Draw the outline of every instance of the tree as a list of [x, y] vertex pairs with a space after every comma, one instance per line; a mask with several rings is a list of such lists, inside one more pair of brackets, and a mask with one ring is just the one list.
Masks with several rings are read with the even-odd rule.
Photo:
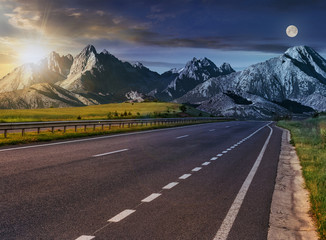
[[188, 108], [184, 105], [182, 105], [178, 108], [184, 113], [185, 113], [187, 109]]

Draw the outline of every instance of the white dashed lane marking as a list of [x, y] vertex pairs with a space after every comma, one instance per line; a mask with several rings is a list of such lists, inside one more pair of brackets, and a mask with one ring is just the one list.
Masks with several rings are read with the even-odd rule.
[[95, 236], [91, 236], [83, 235], [81, 236], [74, 240], [90, 240], [95, 238]]
[[170, 189], [177, 185], [179, 183], [177, 182], [172, 182], [168, 184], [161, 189]]
[[109, 155], [122, 152], [130, 150], [128, 149], [122, 149], [120, 150], [114, 151], [100, 154], [94, 155], [92, 156], [94, 157], [98, 157], [102, 156]]
[[180, 177], [178, 178], [181, 179], [186, 179], [192, 175], [190, 174], [185, 174]]
[[197, 167], [191, 170], [194, 172], [196, 172], [202, 169], [201, 167]]
[[[231, 218], [227, 216], [222, 225], [224, 224], [224, 226], [221, 226], [214, 239], [226, 239], [229, 231], [233, 224], [234, 218], [234, 214]], [[127, 209], [108, 220], [110, 223], [99, 229], [93, 233], [93, 235], [97, 232], [100, 231], [106, 227], [111, 223], [115, 223], [120, 221], [136, 211], [137, 210]], [[213, 157], [209, 160], [214, 161], [225, 154], [233, 149], [254, 135], [263, 128], [267, 126], [271, 129], [270, 135], [272, 134], [272, 130], [267, 124], [257, 130], [253, 133], [232, 146], [223, 151], [221, 154], [217, 154], [216, 157]], [[161, 193], [154, 193], [140, 201], [143, 203], [147, 203], [152, 201], [162, 195]], [[126, 151], [129, 149], [122, 149], [119, 150], [101, 154], [93, 155], [93, 157], [97, 157]], [[95, 238], [95, 236], [88, 235], [82, 235], [75, 240], [90, 240]], [[171, 182], [161, 189], [171, 189], [180, 183], [178, 182]], [[233, 206], [230, 208], [228, 215], [235, 210], [235, 217], [241, 205], [241, 204], [236, 206]], [[243, 201], [243, 197], [245, 196], [247, 189], [241, 190], [237, 195], [243, 195], [239, 198]], [[248, 189], [252, 179], [248, 181], [249, 175], [242, 187], [243, 189], [245, 184]], [[193, 174], [184, 174], [178, 178], [181, 179], [186, 179]], [[200, 171], [203, 167], [196, 167], [192, 169], [192, 172], [196, 172]], [[207, 166], [212, 162], [204, 162], [201, 166]], [[182, 136], [176, 137], [176, 139], [184, 138], [190, 135], [184, 135]], [[268, 143], [270, 137], [269, 135], [268, 141], [267, 139], [263, 148], [265, 148]], [[257, 158], [255, 166], [259, 162]], [[212, 129], [208, 131], [215, 131], [215, 129]], [[264, 150], [262, 150], [260, 155], [262, 155]], [[226, 126], [227, 128], [231, 126]], [[256, 166], [257, 171], [258, 166]], [[251, 174], [254, 175], [255, 173]]]
[[184, 135], [182, 136], [176, 137], [176, 139], [181, 139], [182, 138], [189, 137], [189, 135]]
[[109, 222], [118, 222], [122, 220], [128, 216], [136, 211], [136, 210], [127, 209], [123, 211], [112, 218], [107, 221]]
[[150, 202], [162, 195], [163, 194], [158, 193], [154, 193], [144, 199], [140, 201], [143, 202]]

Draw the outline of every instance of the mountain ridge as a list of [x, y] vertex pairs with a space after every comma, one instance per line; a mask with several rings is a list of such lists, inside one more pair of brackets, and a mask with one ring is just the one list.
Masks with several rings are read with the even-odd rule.
[[[312, 109], [319, 111], [326, 111], [326, 60], [319, 55], [315, 50], [307, 46], [296, 46], [288, 49], [281, 55], [250, 66], [241, 71], [235, 72], [229, 63], [223, 63], [219, 68], [210, 60], [206, 58], [194, 58], [187, 62], [182, 69], [172, 69], [161, 74], [152, 71], [139, 62], [133, 64], [121, 61], [106, 50], [98, 53], [93, 45], [87, 45], [81, 52], [74, 57], [70, 55], [61, 56], [53, 51], [38, 64], [26, 64], [18, 68], [0, 80], [0, 92], [10, 92], [5, 94], [8, 104], [0, 104], [0, 107], [33, 108], [48, 106], [48, 104], [41, 103], [41, 99], [52, 102], [55, 106], [64, 106], [71, 104], [99, 104], [112, 102], [135, 101], [142, 101], [146, 99], [154, 99], [199, 105], [199, 109], [204, 110], [216, 115], [221, 115], [260, 119], [272, 118], [275, 114], [286, 115], [291, 114], [291, 108]], [[36, 101], [30, 93], [25, 100], [17, 98], [15, 91], [21, 91], [25, 89], [24, 93], [34, 92]], [[10, 96], [17, 100], [10, 101]], [[59, 97], [62, 92], [65, 98]], [[25, 103], [19, 105], [19, 101]], [[58, 103], [54, 104], [57, 98]]]
[[[225, 92], [230, 91], [242, 97], [250, 99], [250, 96], [257, 96], [269, 102], [281, 102], [286, 100], [290, 100], [311, 108], [317, 111], [326, 111], [326, 86], [324, 82], [326, 74], [326, 60], [321, 57], [316, 51], [306, 46], [297, 46], [288, 49], [286, 52], [278, 57], [272, 58], [266, 61], [252, 65], [241, 71], [224, 76], [210, 79], [204, 83], [200, 84], [183, 96], [175, 100], [177, 102], [187, 102], [197, 104], [202, 104], [205, 111], [215, 112], [221, 107], [217, 104], [223, 106], [223, 101], [215, 101], [215, 105], [210, 105], [206, 103], [212, 98], [220, 94], [225, 94]], [[236, 113], [236, 109], [226, 112], [228, 108], [226, 107], [218, 113], [231, 115]], [[270, 111], [270, 119], [274, 113], [275, 111]], [[255, 102], [253, 102], [252, 108], [255, 108]], [[287, 110], [284, 109], [283, 114]], [[325, 66], [325, 73], [323, 70]]]

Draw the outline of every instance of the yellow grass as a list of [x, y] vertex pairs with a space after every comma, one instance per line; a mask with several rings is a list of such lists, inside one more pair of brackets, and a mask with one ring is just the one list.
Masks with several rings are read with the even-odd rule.
[[180, 113], [179, 104], [174, 103], [152, 102], [145, 102], [143, 103], [116, 103], [81, 107], [59, 108], [37, 109], [22, 109], [14, 110], [0, 109], [0, 122], [15, 122], [38, 121], [50, 121], [71, 120], [84, 119], [82, 120], [99, 119], [107, 119], [110, 112], [112, 117], [115, 118], [115, 111], [120, 115], [116, 118], [121, 118], [121, 114], [127, 112], [129, 116], [122, 116], [127, 118], [136, 117], [156, 117], [161, 115], [159, 114], [175, 114]]

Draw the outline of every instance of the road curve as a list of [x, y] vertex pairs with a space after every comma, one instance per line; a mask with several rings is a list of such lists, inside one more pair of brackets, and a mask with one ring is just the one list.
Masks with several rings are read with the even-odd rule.
[[88, 138], [69, 141], [16, 146], [0, 148], [0, 239], [76, 239], [80, 240], [97, 239], [252, 239], [266, 239], [270, 209], [280, 149], [281, 131], [267, 122], [244, 121], [240, 122], [213, 123], [135, 133]]

